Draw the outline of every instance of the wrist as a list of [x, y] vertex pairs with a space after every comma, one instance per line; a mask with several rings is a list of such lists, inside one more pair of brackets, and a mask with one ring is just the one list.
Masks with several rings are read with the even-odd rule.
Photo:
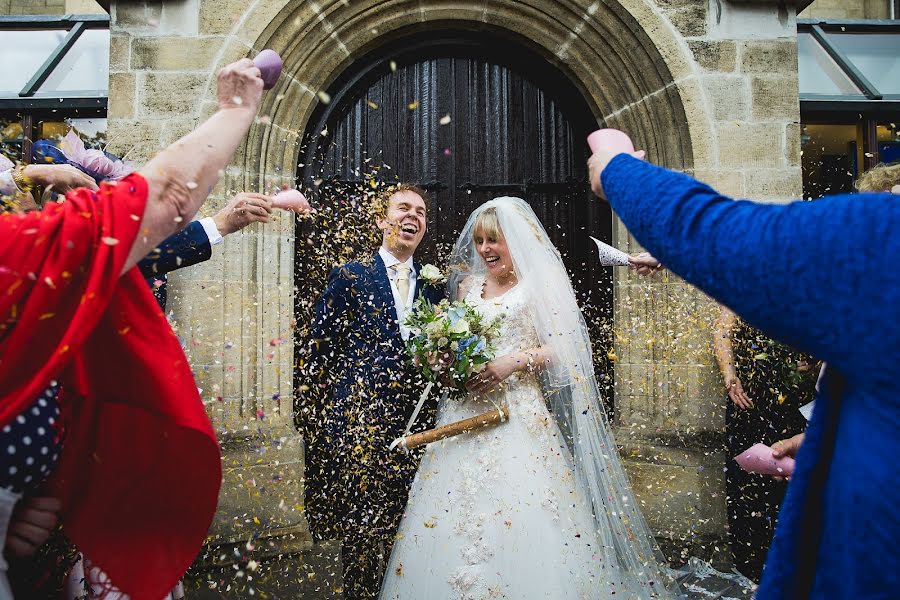
[[213, 216], [212, 219], [215, 226], [221, 236], [226, 236], [233, 232], [228, 224], [228, 219], [221, 214], [221, 212]]
[[41, 183], [40, 179], [41, 167], [38, 165], [33, 165], [29, 164], [24, 166], [13, 169], [13, 180], [21, 193], [26, 194], [30, 192], [36, 185]]

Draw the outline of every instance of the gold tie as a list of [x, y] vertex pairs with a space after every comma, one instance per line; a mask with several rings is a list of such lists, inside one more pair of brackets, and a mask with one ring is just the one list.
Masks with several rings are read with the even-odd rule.
[[405, 308], [409, 297], [409, 275], [411, 270], [409, 266], [403, 263], [399, 263], [392, 266], [392, 269], [395, 271], [396, 275], [395, 283], [402, 302], [402, 308]]

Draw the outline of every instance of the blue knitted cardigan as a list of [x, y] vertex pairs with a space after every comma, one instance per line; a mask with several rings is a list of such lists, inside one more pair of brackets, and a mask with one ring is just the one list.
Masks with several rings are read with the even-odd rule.
[[606, 167], [600, 179], [612, 207], [636, 239], [664, 265], [770, 335], [826, 361], [829, 365], [781, 512], [757, 597], [761, 599], [830, 598], [900, 598], [900, 563], [896, 540], [900, 539], [900, 447], [898, 429], [900, 410], [900, 265], [900, 198], [887, 193], [839, 195], [811, 202], [764, 204], [727, 198], [694, 179], [621, 154]]

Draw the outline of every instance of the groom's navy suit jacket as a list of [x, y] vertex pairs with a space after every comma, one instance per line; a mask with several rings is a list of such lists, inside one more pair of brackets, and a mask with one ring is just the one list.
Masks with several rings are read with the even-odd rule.
[[[167, 238], [138, 263], [139, 268], [150, 286], [162, 310], [165, 310], [167, 298], [166, 284], [168, 272], [190, 266], [209, 260], [211, 256], [211, 245], [208, 237], [200, 221], [193, 221], [183, 230]], [[162, 281], [158, 286], [155, 281]]]
[[[320, 437], [322, 425], [327, 425], [329, 437], [342, 436], [354, 413], [371, 408], [358, 406], [359, 402], [409, 405], [408, 396], [418, 394], [415, 372], [409, 366], [410, 358], [400, 333], [390, 282], [383, 260], [377, 253], [369, 263], [352, 262], [332, 270], [325, 290], [317, 305], [311, 332], [312, 344], [310, 359], [312, 371], [319, 371], [314, 378], [320, 388], [317, 401], [319, 417], [314, 425], [315, 431], [307, 431], [308, 437]], [[445, 296], [443, 286], [428, 285], [417, 275], [415, 294], [436, 303]], [[414, 264], [416, 273], [420, 273], [420, 265]], [[412, 405], [408, 409], [399, 412], [411, 413]]]

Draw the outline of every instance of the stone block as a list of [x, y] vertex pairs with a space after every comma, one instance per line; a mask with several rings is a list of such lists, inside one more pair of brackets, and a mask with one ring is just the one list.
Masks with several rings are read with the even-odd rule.
[[149, 2], [145, 0], [134, 2], [116, 2], [113, 17], [112, 28], [126, 30], [150, 30], [158, 28], [162, 15], [163, 6], [161, 2]]
[[782, 120], [799, 121], [799, 90], [797, 74], [783, 76], [754, 76], [751, 81], [752, 99], [752, 117], [757, 120]]
[[110, 72], [122, 71], [126, 71], [130, 69], [131, 37], [128, 35], [112, 34], [110, 38], [110, 64], [109, 66]]
[[109, 75], [109, 100], [107, 118], [113, 118], [130, 119], [134, 118], [135, 112], [136, 80], [135, 74], [128, 72], [111, 72]]
[[719, 162], [723, 167], [738, 169], [774, 168], [783, 166], [785, 160], [782, 147], [784, 127], [779, 123], [751, 123], [725, 122], [716, 126], [719, 150]]
[[789, 200], [802, 197], [802, 177], [801, 168], [797, 166], [774, 169], [761, 169], [746, 171], [745, 176], [745, 184], [749, 198], [761, 200]]
[[193, 116], [198, 109], [197, 102], [206, 86], [208, 74], [164, 73], [146, 72], [139, 75], [139, 82], [141, 97], [140, 116], [145, 117], [182, 117]]
[[795, 39], [775, 39], [771, 40], [744, 41], [741, 47], [740, 70], [745, 73], [776, 74], [796, 74], [798, 69], [797, 46]]
[[109, 141], [108, 150], [116, 155], [123, 156], [135, 162], [139, 166], [159, 151], [160, 147], [160, 138], [162, 126], [160, 122], [143, 120], [139, 121], [117, 118], [109, 118], [108, 123], [107, 137]]
[[669, 11], [666, 13], [673, 26], [678, 30], [681, 35], [687, 38], [694, 37], [702, 37], [706, 35], [708, 26], [707, 22], [708, 8], [708, 4], [704, 2], [690, 2], [686, 6]]
[[201, 35], [209, 35], [226, 34], [232, 31], [241, 20], [244, 14], [248, 9], [248, 3], [244, 0], [201, 0], [199, 14], [199, 31]]
[[734, 42], [730, 41], [689, 40], [687, 43], [692, 52], [697, 63], [703, 70], [717, 72], [734, 72], [736, 68], [737, 47]]
[[217, 37], [139, 37], [132, 40], [132, 68], [136, 70], [142, 69], [160, 71], [201, 71], [208, 72], [217, 53], [225, 38]]
[[714, 118], [719, 121], [733, 120], [740, 121], [746, 121], [750, 113], [750, 98], [748, 81], [746, 77], [738, 75], [727, 76], [723, 75], [709, 75], [702, 78], [703, 84], [707, 94]]
[[801, 140], [802, 128], [799, 123], [789, 123], [785, 128], [785, 155], [789, 166], [801, 166], [802, 152]]

